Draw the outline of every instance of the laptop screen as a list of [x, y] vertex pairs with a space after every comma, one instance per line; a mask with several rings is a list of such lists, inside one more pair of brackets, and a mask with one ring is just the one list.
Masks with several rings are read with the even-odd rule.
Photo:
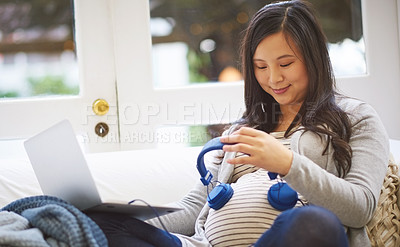
[[58, 197], [72, 204], [82, 210], [100, 204], [101, 200], [82, 151], [77, 140], [71, 124], [68, 120], [64, 120], [32, 137], [24, 142], [25, 149], [31, 162], [32, 166], [42, 190], [44, 194]]

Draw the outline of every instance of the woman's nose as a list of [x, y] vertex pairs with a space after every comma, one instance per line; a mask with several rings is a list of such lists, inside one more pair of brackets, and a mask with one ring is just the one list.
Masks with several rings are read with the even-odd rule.
[[270, 77], [269, 75], [270, 82], [271, 84], [275, 84], [280, 82], [283, 81], [283, 76], [281, 72], [278, 68], [271, 68], [270, 71]]

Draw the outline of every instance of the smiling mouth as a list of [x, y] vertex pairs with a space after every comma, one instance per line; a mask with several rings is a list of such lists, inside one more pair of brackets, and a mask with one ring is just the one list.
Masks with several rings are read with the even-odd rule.
[[272, 89], [272, 91], [276, 94], [282, 94], [286, 92], [289, 88], [291, 85], [287, 85], [289, 86], [283, 88], [277, 89]]

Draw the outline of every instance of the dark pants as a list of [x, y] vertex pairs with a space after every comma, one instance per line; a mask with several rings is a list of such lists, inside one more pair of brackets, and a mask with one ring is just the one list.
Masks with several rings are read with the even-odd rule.
[[[312, 206], [307, 206], [284, 211], [279, 215], [270, 229], [264, 233], [254, 245], [257, 247], [290, 247], [311, 247], [348, 247], [347, 237], [343, 227], [337, 217], [329, 211], [320, 207]], [[94, 220], [104, 232], [108, 240], [110, 247], [116, 246], [119, 247], [129, 246], [144, 247], [152, 246], [173, 247], [181, 247], [182, 245], [179, 239], [175, 236], [163, 230], [150, 225], [140, 220], [135, 219], [122, 214], [112, 214], [92, 213], [88, 215]]]
[[294, 247], [292, 246], [301, 247], [349, 247], [347, 236], [341, 223], [337, 217], [330, 210], [315, 206], [306, 206], [285, 211], [280, 214], [274, 222], [270, 229], [264, 233], [254, 245], [256, 247]]
[[145, 247], [158, 246], [173, 247], [182, 246], [180, 241], [176, 236], [142, 221], [131, 217], [125, 214], [109, 213], [88, 213], [87, 215], [98, 224], [106, 236], [110, 247], [134, 247]]

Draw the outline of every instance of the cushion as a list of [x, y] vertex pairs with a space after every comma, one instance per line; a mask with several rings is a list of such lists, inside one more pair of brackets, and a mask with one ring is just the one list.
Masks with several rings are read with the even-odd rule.
[[389, 162], [388, 170], [381, 189], [381, 193], [376, 210], [373, 217], [367, 225], [367, 232], [370, 239], [372, 247], [396, 247], [400, 246], [400, 213], [399, 198], [398, 200], [400, 182], [399, 173], [399, 169], [392, 156]]

